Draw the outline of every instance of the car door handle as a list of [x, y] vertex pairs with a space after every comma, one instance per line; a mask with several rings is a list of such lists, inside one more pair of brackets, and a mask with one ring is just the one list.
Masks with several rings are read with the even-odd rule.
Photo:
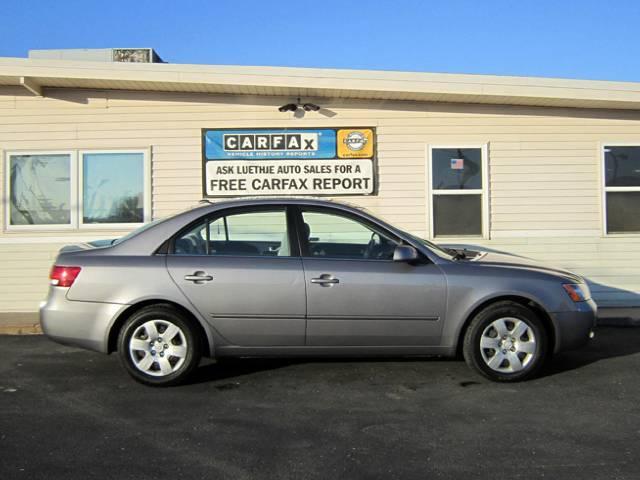
[[339, 283], [339, 279], [335, 278], [332, 276], [328, 274], [324, 274], [320, 276], [321, 277], [311, 279], [311, 283], [318, 284], [322, 286], [330, 286], [333, 284], [337, 284]]
[[184, 280], [189, 281], [191, 281], [197, 284], [200, 284], [213, 280], [213, 276], [206, 274], [206, 272], [202, 271], [197, 271], [193, 273], [194, 274], [184, 276]]

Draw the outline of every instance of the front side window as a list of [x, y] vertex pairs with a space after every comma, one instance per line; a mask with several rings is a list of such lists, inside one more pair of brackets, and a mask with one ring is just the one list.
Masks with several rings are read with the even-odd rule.
[[180, 234], [174, 242], [174, 253], [181, 255], [251, 256], [282, 257], [287, 257], [291, 255], [286, 213], [284, 209], [266, 211], [238, 212], [220, 216], [209, 221], [203, 221], [187, 231]]
[[39, 225], [48, 226], [70, 226], [72, 221], [71, 212], [71, 172], [72, 168], [71, 155], [67, 153], [60, 154], [14, 154], [8, 156], [9, 194], [9, 206], [8, 225], [13, 226]]
[[332, 213], [309, 211], [303, 211], [303, 243], [306, 239], [307, 251], [306, 255], [311, 257], [349, 259], [392, 260], [394, 251], [397, 243], [386, 234], [361, 223], [351, 218]]
[[116, 152], [118, 153], [82, 153], [82, 224], [140, 223], [144, 221], [144, 153]]
[[640, 146], [604, 146], [604, 181], [605, 225], [606, 233], [640, 233]]
[[484, 149], [480, 147], [442, 148], [432, 147], [430, 156], [431, 232], [433, 237], [472, 236], [485, 236], [486, 227], [484, 223], [486, 198], [486, 182], [484, 170]]

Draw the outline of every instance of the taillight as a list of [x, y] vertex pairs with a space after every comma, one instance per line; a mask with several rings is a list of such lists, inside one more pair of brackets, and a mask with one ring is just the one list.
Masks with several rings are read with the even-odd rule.
[[50, 280], [50, 285], [54, 286], [65, 287], [71, 287], [79, 274], [81, 270], [81, 267], [73, 266], [64, 266], [54, 265], [51, 271], [49, 276]]

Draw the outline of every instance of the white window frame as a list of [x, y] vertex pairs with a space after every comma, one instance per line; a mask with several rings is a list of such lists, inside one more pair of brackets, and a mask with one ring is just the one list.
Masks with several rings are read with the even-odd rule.
[[[4, 201], [4, 229], [8, 232], [48, 231], [91, 230], [132, 230], [152, 220], [151, 163], [151, 148], [122, 148], [120, 149], [77, 149], [55, 150], [8, 150], [4, 152], [4, 191], [2, 197]], [[144, 217], [142, 223], [122, 223], [86, 224], [82, 223], [83, 213], [83, 157], [84, 153], [143, 153], [144, 164], [143, 203]], [[10, 157], [18, 155], [63, 155], [70, 155], [70, 200], [71, 220], [70, 224], [22, 225], [10, 225]]]
[[640, 192], [640, 186], [624, 187], [612, 187], [606, 185], [606, 162], [605, 147], [636, 147], [640, 148], [640, 141], [636, 142], [600, 142], [599, 148], [600, 152], [601, 195], [602, 227], [603, 236], [608, 237], [640, 237], [640, 232], [621, 232], [609, 233], [607, 227], [607, 193], [612, 192]]
[[[78, 164], [78, 206], [77, 210], [78, 224], [80, 229], [114, 230], [136, 228], [152, 220], [151, 209], [151, 175], [150, 154], [149, 149], [112, 149], [106, 150], [86, 149], [78, 150], [77, 166]], [[85, 154], [119, 154], [117, 153], [136, 154], [143, 154], [143, 222], [131, 223], [84, 223], [84, 200], [83, 196], [84, 190], [84, 173], [83, 171]]]
[[[5, 206], [4, 214], [5, 218], [5, 227], [6, 231], [16, 232], [25, 231], [49, 231], [72, 230], [77, 229], [77, 201], [78, 197], [77, 164], [77, 151], [73, 150], [7, 150], [4, 155], [4, 169], [5, 185], [3, 199]], [[11, 181], [10, 176], [11, 172], [10, 165], [10, 159], [14, 156], [27, 156], [30, 155], [68, 155], [70, 159], [70, 190], [69, 194], [70, 224], [47, 224], [25, 225], [11, 225], [11, 216], [10, 202], [11, 194], [10, 189]]]
[[[451, 239], [489, 239], [490, 235], [489, 192], [488, 143], [476, 144], [463, 144], [449, 144], [443, 145], [439, 144], [427, 145], [426, 150], [427, 165], [426, 172], [427, 199], [428, 205], [427, 210], [428, 214], [429, 238], [441, 241]], [[451, 189], [432, 189], [433, 167], [433, 157], [432, 153], [434, 149], [463, 149], [466, 148], [475, 148], [481, 150], [481, 159], [482, 189], [459, 190]], [[435, 236], [435, 230], [433, 210], [433, 197], [437, 195], [472, 195], [470, 194], [481, 195], [482, 223], [482, 231], [480, 235], [448, 236]]]

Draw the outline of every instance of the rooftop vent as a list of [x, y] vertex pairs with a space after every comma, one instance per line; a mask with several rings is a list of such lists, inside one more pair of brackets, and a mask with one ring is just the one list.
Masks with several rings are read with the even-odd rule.
[[165, 63], [152, 48], [111, 48], [109, 49], [78, 49], [38, 50], [29, 50], [28, 54], [28, 58], [35, 59], [62, 60], [79, 61], [112, 62], [143, 63]]

